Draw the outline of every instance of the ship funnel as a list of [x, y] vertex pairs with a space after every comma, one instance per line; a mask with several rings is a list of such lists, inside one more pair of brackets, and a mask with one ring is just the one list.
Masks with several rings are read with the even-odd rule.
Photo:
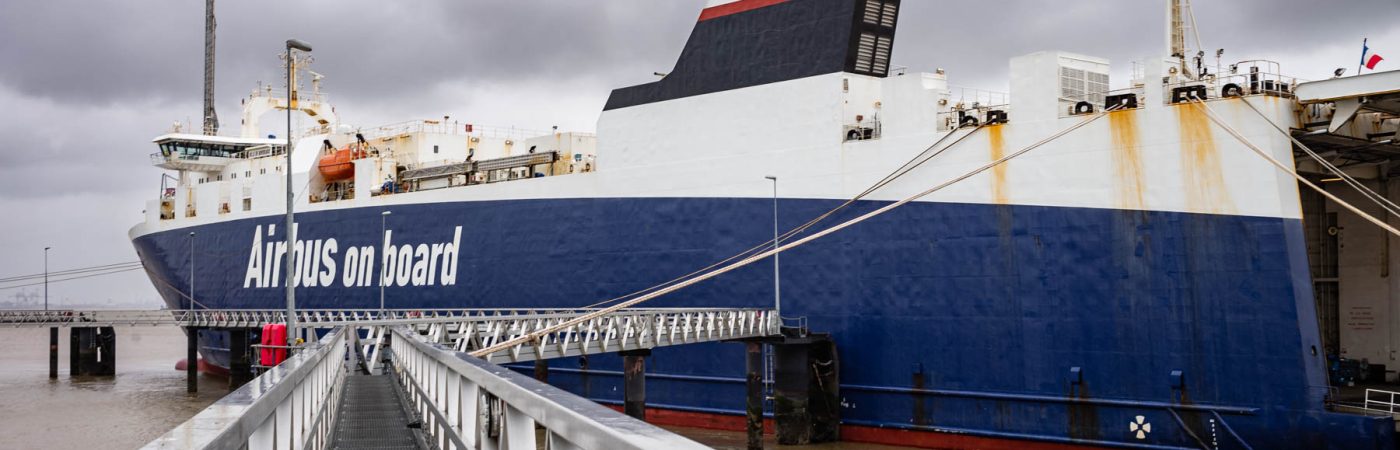
[[605, 107], [609, 110], [838, 72], [880, 77], [888, 75], [900, 0], [711, 0], [701, 12], [693, 31], [674, 68], [660, 81], [614, 90]]

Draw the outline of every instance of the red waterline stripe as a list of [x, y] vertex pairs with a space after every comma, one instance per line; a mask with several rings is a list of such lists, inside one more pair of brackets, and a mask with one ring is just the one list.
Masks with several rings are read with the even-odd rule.
[[703, 21], [765, 7], [787, 2], [788, 0], [739, 0], [734, 2], [709, 8], [705, 8], [700, 16], [699, 21]]
[[1024, 440], [1014, 440], [956, 434], [851, 425], [841, 425], [841, 439], [845, 441], [904, 446], [931, 449], [1021, 450], [1073, 450], [1099, 448]]
[[[841, 425], [841, 440], [845, 442], [857, 442], [934, 449], [1024, 450], [1072, 450], [1095, 448], [1065, 444], [983, 437], [946, 433], [851, 425]], [[746, 420], [743, 416], [651, 408], [647, 408], [647, 422], [651, 424], [739, 432], [746, 431]], [[764, 418], [765, 434], [774, 434], [776, 429], [772, 419]], [[623, 407], [614, 405], [603, 405], [621, 412]]]
[[[724, 431], [730, 431], [745, 432], [747, 426], [746, 417], [742, 416], [684, 411], [656, 408], [647, 408], [647, 423], [655, 425], [674, 426]], [[765, 418], [764, 423], [765, 434], [774, 434], [776, 429], [773, 419]], [[603, 405], [622, 413], [624, 407], [616, 405]]]

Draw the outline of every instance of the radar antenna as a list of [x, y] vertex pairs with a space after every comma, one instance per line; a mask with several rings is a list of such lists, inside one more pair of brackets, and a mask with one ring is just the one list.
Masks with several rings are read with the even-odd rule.
[[206, 0], [205, 58], [204, 63], [204, 83], [203, 102], [204, 110], [203, 131], [204, 135], [217, 135], [219, 125], [214, 103], [215, 57], [215, 35], [216, 23], [214, 11], [214, 0]]

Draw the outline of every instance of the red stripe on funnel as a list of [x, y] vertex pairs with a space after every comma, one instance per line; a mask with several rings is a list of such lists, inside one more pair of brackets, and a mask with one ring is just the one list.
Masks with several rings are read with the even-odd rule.
[[740, 0], [730, 3], [716, 6], [704, 9], [698, 21], [703, 21], [765, 7], [787, 2], [788, 0]]

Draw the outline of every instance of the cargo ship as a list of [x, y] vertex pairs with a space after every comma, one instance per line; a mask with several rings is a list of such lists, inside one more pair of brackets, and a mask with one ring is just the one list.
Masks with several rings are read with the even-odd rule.
[[[1122, 88], [1111, 89], [1109, 60], [1050, 50], [1010, 59], [1010, 93], [957, 89], [943, 70], [919, 73], [891, 66], [900, 0], [712, 0], [701, 13], [673, 69], [655, 82], [613, 90], [592, 133], [489, 127], [444, 117], [368, 128], [346, 127], [320, 91], [320, 77], [286, 56], [296, 78], [313, 77], [311, 91], [259, 89], [245, 99], [240, 137], [177, 131], [155, 138], [164, 185], [129, 235], [154, 284], [171, 309], [275, 309], [285, 305], [285, 252], [297, 255], [293, 277], [298, 307], [310, 309], [576, 308], [647, 289], [769, 242], [775, 219], [784, 231], [836, 212], [790, 240], [954, 180], [943, 190], [781, 255], [781, 315], [833, 336], [839, 353], [840, 435], [845, 440], [950, 448], [1394, 448], [1395, 420], [1334, 409], [1309, 262], [1304, 194], [1294, 174], [1294, 142], [1286, 131], [1331, 117], [1333, 109], [1299, 107], [1297, 81], [1266, 60], [1216, 64], [1185, 46], [1183, 0], [1167, 1], [1167, 55], [1143, 62]], [[729, 343], [656, 349], [648, 376], [653, 421], [690, 425], [743, 427], [743, 351]], [[776, 299], [773, 267], [759, 263], [657, 299], [649, 307], [770, 307]], [[550, 382], [602, 403], [620, 402], [620, 357], [549, 361]], [[290, 109], [312, 125], [297, 133], [289, 166], [287, 138], [262, 134], [261, 116]], [[208, 330], [200, 334], [205, 360], [226, 364], [226, 337]], [[287, 170], [295, 194], [296, 242], [286, 243]]]

